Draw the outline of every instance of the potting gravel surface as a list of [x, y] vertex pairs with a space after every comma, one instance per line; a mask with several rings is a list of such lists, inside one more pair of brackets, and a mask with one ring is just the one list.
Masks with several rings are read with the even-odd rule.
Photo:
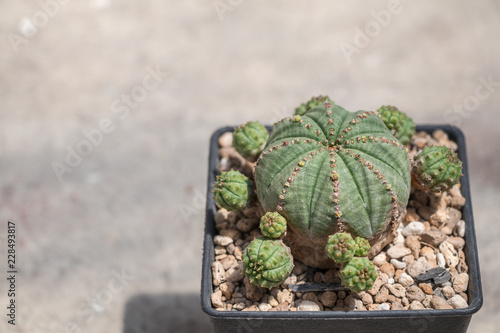
[[[214, 309], [221, 311], [350, 311], [444, 309], [463, 308], [467, 307], [468, 270], [463, 249], [465, 245], [464, 237], [466, 224], [462, 218], [461, 209], [465, 203], [459, 183], [449, 190], [439, 194], [427, 193], [412, 188], [405, 218], [399, 226], [396, 239], [373, 258], [378, 277], [370, 291], [357, 293], [347, 290], [332, 290], [309, 292], [293, 292], [289, 286], [310, 283], [340, 283], [339, 269], [320, 269], [309, 267], [295, 259], [293, 272], [280, 286], [270, 289], [253, 286], [243, 274], [242, 252], [254, 238], [260, 235], [259, 222], [264, 212], [258, 204], [239, 213], [219, 208], [215, 216], [216, 228], [219, 234], [214, 237], [215, 251], [215, 260], [212, 266], [214, 291], [210, 297]], [[234, 169], [248, 175], [253, 174], [253, 165], [242, 158], [232, 146], [232, 132], [227, 132], [219, 138], [219, 171]], [[421, 131], [413, 137], [410, 150], [410, 157], [426, 145], [444, 145], [456, 151], [457, 145], [442, 131], [438, 130], [431, 135]]]

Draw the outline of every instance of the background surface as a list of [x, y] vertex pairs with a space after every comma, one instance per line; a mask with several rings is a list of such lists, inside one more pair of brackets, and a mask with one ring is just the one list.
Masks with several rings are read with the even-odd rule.
[[[16, 222], [18, 239], [17, 326], [6, 325], [5, 309], [1, 311], [0, 332], [203, 332], [208, 322], [199, 305], [202, 240], [209, 136], [215, 129], [256, 119], [268, 124], [292, 113], [295, 107], [313, 95], [329, 94], [337, 103], [351, 110], [373, 110], [384, 104], [395, 105], [412, 116], [417, 123], [457, 123], [465, 133], [468, 145], [471, 183], [483, 282], [485, 303], [481, 311], [473, 317], [469, 332], [498, 332], [500, 328], [499, 243], [498, 202], [500, 198], [500, 145], [498, 109], [500, 98], [500, 3], [496, 1], [400, 1], [398, 6], [386, 1], [248, 1], [244, 0], [182, 1], [53, 0], [35, 1], [4, 0], [0, 2], [0, 208], [1, 270], [6, 271], [7, 219]], [[0, 309], [7, 305], [6, 280], [1, 278]]]

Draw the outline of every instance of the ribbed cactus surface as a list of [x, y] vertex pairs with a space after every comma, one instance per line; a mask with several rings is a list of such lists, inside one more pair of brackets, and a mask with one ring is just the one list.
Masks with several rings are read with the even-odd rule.
[[303, 115], [284, 119], [274, 125], [268, 141], [257, 163], [255, 177], [258, 198], [266, 211], [277, 211], [287, 219], [292, 230], [309, 239], [316, 239], [325, 237], [339, 231], [346, 231], [358, 236], [370, 239], [385, 230], [398, 216], [407, 204], [410, 188], [410, 164], [407, 152], [385, 125], [377, 112], [369, 111], [350, 112], [339, 106], [328, 102], [314, 108]]

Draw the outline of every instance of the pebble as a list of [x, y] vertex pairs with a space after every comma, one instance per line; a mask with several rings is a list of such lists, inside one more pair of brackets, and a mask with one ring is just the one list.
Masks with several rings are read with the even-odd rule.
[[305, 272], [308, 268], [306, 265], [301, 262], [297, 260], [295, 260], [294, 263], [294, 267], [292, 272], [296, 275], [300, 275]]
[[260, 310], [256, 305], [252, 305], [242, 310], [243, 311], [260, 311]]
[[438, 296], [434, 295], [432, 298], [430, 303], [433, 308], [436, 309], [453, 309], [453, 307], [444, 299]]
[[[388, 280], [388, 276], [384, 273], [379, 273], [372, 287], [368, 292], [369, 293], [373, 296], [374, 296], [378, 293], [380, 289]], [[340, 299], [341, 293], [340, 291], [338, 295]]]
[[236, 282], [242, 280], [244, 276], [240, 267], [236, 267], [238, 268], [231, 268], [227, 271], [226, 272], [226, 281], [232, 282]]
[[245, 303], [241, 302], [240, 302], [238, 303], [237, 303], [233, 305], [233, 309], [241, 311], [242, 310], [246, 307]]
[[408, 287], [414, 283], [414, 281], [412, 277], [406, 273], [402, 273], [400, 277], [398, 282], [403, 286], [406, 287]]
[[365, 306], [366, 305], [373, 304], [373, 299], [371, 295], [369, 293], [363, 292], [363, 295], [361, 296], [361, 300]]
[[397, 245], [388, 249], [387, 254], [390, 258], [397, 259], [401, 258], [409, 254], [411, 254], [411, 250], [408, 248], [401, 245]]
[[238, 218], [239, 218], [239, 214], [238, 213], [234, 211], [230, 211], [227, 216], [228, 223], [235, 224]]
[[297, 308], [298, 311], [320, 311], [320, 308], [318, 304], [314, 302], [305, 300], [300, 303], [300, 304]]
[[425, 230], [425, 226], [422, 222], [414, 221], [409, 223], [402, 229], [401, 233], [405, 236], [418, 236], [423, 234]]
[[465, 241], [463, 238], [459, 237], [449, 237], [446, 241], [453, 245], [457, 250], [460, 249], [462, 249], [465, 245]]
[[469, 277], [467, 273], [461, 273], [454, 279], [453, 284], [453, 288], [456, 293], [466, 292], [468, 285]]
[[222, 246], [226, 246], [232, 243], [233, 243], [233, 239], [231, 237], [219, 235], [215, 235], [217, 236], [214, 236], [214, 244]]
[[216, 245], [214, 251], [215, 255], [227, 254], [226, 253], [226, 247], [225, 247], [218, 245]]
[[389, 291], [387, 287], [384, 284], [384, 287], [383, 285], [375, 296], [374, 294], [374, 299], [375, 303], [382, 303], [386, 302], [389, 295]]
[[272, 307], [270, 304], [263, 302], [264, 303], [260, 303], [259, 306], [258, 305], [260, 311], [268, 311], [273, 308]]
[[221, 284], [220, 283], [219, 289], [222, 293], [227, 299], [230, 299], [235, 289], [235, 285], [233, 283], [229, 282], [225, 282]]
[[439, 230], [435, 229], [431, 229], [431, 230], [424, 232], [421, 236], [421, 241], [425, 243], [429, 244], [435, 247], [439, 246], [446, 238], [446, 235]]
[[388, 258], [386, 252], [380, 252], [379, 254], [374, 257], [372, 261], [374, 265], [381, 267], [384, 263], [388, 262]]
[[297, 283], [297, 276], [293, 273], [292, 272], [282, 284], [283, 288], [287, 288], [291, 285], [293, 285]]
[[226, 257], [221, 260], [220, 261], [225, 271], [232, 267], [236, 267], [238, 264], [237, 260], [236, 259], [233, 255], [227, 255]]
[[433, 289], [430, 283], [420, 283], [418, 286], [424, 293], [429, 295], [433, 295]]
[[389, 291], [395, 296], [399, 298], [405, 297], [405, 292], [406, 294], [405, 288], [400, 284], [397, 283], [389, 286], [388, 287]]
[[420, 310], [425, 309], [424, 305], [419, 301], [416, 301], [416, 300], [412, 302], [409, 307], [410, 310]]
[[419, 257], [420, 247], [420, 242], [418, 236], [408, 236], [405, 241], [405, 245], [410, 249], [414, 259], [417, 259]]
[[349, 310], [358, 311], [363, 309], [364, 307], [363, 302], [359, 299], [355, 298], [353, 295], [350, 295], [345, 298], [344, 303], [347, 308], [349, 308]]
[[228, 212], [226, 209], [222, 208], [218, 210], [215, 215], [215, 220], [216, 224], [222, 223], [226, 221], [228, 213]]
[[459, 258], [458, 254], [453, 245], [446, 241], [445, 241], [440, 244], [439, 249], [443, 255], [445, 259], [446, 265], [451, 268], [456, 267], [459, 262]]
[[222, 301], [222, 292], [219, 290], [218, 290], [213, 293], [212, 292], [211, 299], [212, 305], [216, 308], [222, 308], [224, 307], [224, 303]]
[[323, 293], [322, 293], [319, 300], [325, 307], [333, 307], [335, 304], [337, 300], [337, 295], [335, 292], [331, 291], [327, 291]]
[[428, 263], [425, 257], [420, 257], [418, 260], [413, 263], [408, 265], [407, 269], [407, 273], [414, 278], [415, 278], [419, 275], [426, 272], [428, 269], [432, 268]]
[[438, 266], [442, 268], [445, 268], [446, 266], [446, 262], [444, 256], [441, 252], [439, 252], [436, 257]]
[[423, 291], [417, 286], [415, 285], [413, 285], [406, 289], [406, 296], [410, 302], [417, 301], [421, 301], [425, 299], [425, 295]]
[[279, 304], [284, 303], [292, 304], [293, 302], [293, 297], [294, 299], [293, 293], [285, 289], [286, 290], [279, 291], [276, 298]]
[[391, 305], [391, 310], [404, 310], [404, 306], [401, 303], [397, 302], [393, 302]]
[[459, 295], [455, 295], [448, 300], [448, 302], [452, 307], [456, 309], [460, 309], [468, 307], [467, 301]]
[[226, 132], [219, 137], [218, 142], [219, 146], [222, 147], [230, 147], [232, 146], [233, 138], [233, 133], [231, 132]]
[[442, 284], [450, 280], [451, 276], [451, 274], [445, 269], [441, 267], [437, 267], [429, 270], [422, 274], [418, 275], [416, 279], [423, 282], [432, 280], [435, 284]]
[[456, 236], [461, 237], [463, 238], [465, 235], [465, 221], [463, 220], [459, 220], [461, 221], [458, 221], [456, 226], [455, 228], [455, 232]]
[[393, 265], [391, 263], [385, 262], [380, 268], [381, 271], [389, 276], [389, 278], [391, 278], [393, 277], [395, 273], [395, 269]]
[[396, 259], [391, 259], [390, 263], [397, 269], [403, 269], [407, 266], [406, 263], [403, 262]]
[[275, 307], [278, 306], [279, 303], [278, 302], [275, 298], [275, 297], [271, 295], [271, 296], [268, 297], [268, 302], [271, 306]]
[[391, 309], [391, 307], [389, 303], [382, 303], [376, 307], [376, 310], [379, 311], [387, 311]]
[[444, 295], [447, 300], [448, 298], [448, 300], [454, 296], [455, 296], [455, 292], [451, 286], [446, 286], [441, 289], [442, 294]]
[[212, 263], [212, 267], [213, 285], [218, 286], [226, 280], [225, 272], [222, 265], [219, 261], [215, 261]]

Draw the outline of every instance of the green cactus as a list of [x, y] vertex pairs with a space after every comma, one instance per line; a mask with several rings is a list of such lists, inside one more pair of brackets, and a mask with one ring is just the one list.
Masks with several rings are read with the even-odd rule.
[[357, 246], [351, 235], [347, 233], [339, 233], [329, 236], [325, 250], [328, 256], [337, 263], [345, 263], [351, 260], [354, 256], [357, 250]]
[[411, 139], [415, 132], [415, 125], [412, 119], [402, 112], [393, 106], [382, 106], [378, 111], [383, 121], [389, 129], [394, 131], [394, 135], [401, 143], [405, 145], [409, 143]]
[[271, 288], [279, 285], [286, 279], [293, 269], [293, 258], [289, 248], [283, 244], [282, 240], [275, 240], [266, 238], [261, 236], [253, 240], [244, 251], [242, 256], [244, 267], [244, 274], [248, 277], [252, 284], [267, 288]]
[[436, 192], [446, 191], [454, 185], [458, 183], [462, 174], [462, 164], [457, 155], [449, 148], [441, 146], [433, 146], [431, 147], [424, 147], [421, 152], [417, 155], [415, 157], [412, 173], [417, 187], [427, 191]]
[[371, 289], [377, 277], [377, 273], [373, 264], [368, 258], [364, 257], [363, 258], [355, 257], [350, 261], [340, 270], [341, 280], [343, 285], [353, 291], [357, 292], [366, 291]]
[[[298, 119], [294, 117], [284, 119], [274, 125], [267, 144], [256, 165], [255, 178], [258, 198], [265, 211], [277, 211], [288, 220], [288, 237], [295, 237], [291, 248], [295, 257], [309, 265], [319, 267], [318, 259], [306, 254], [323, 252], [328, 236], [340, 232], [345, 232], [368, 239], [372, 245], [379, 241], [399, 223], [407, 204], [410, 188], [410, 163], [406, 149], [391, 133], [377, 112], [360, 111], [352, 113], [337, 105], [325, 103], [309, 111]], [[314, 252], [298, 250], [298, 246], [314, 248]]]
[[275, 212], [268, 212], [261, 218], [260, 227], [261, 231], [264, 236], [268, 238], [272, 238], [276, 239], [280, 237], [285, 233], [286, 229], [286, 222], [285, 218], [280, 215], [279, 213]]
[[257, 158], [268, 139], [269, 134], [266, 128], [258, 122], [254, 121], [252, 122], [248, 122], [235, 129], [233, 135], [233, 145], [239, 154], [248, 160], [253, 161]]
[[240, 211], [247, 207], [252, 202], [253, 196], [253, 183], [250, 179], [239, 172], [234, 170], [231, 170], [226, 172], [222, 172], [217, 178], [212, 191], [215, 201], [222, 207], [231, 211]]
[[313, 97], [308, 101], [306, 102], [301, 104], [300, 106], [295, 109], [295, 115], [299, 115], [301, 116], [311, 109], [317, 106], [322, 104], [327, 103], [333, 104], [334, 103], [328, 96], [324, 96], [320, 95], [321, 96]]
[[355, 256], [360, 257], [368, 256], [367, 255], [371, 247], [368, 241], [368, 240], [365, 239], [361, 237], [356, 237], [354, 241], [356, 243], [357, 247], [356, 249]]

